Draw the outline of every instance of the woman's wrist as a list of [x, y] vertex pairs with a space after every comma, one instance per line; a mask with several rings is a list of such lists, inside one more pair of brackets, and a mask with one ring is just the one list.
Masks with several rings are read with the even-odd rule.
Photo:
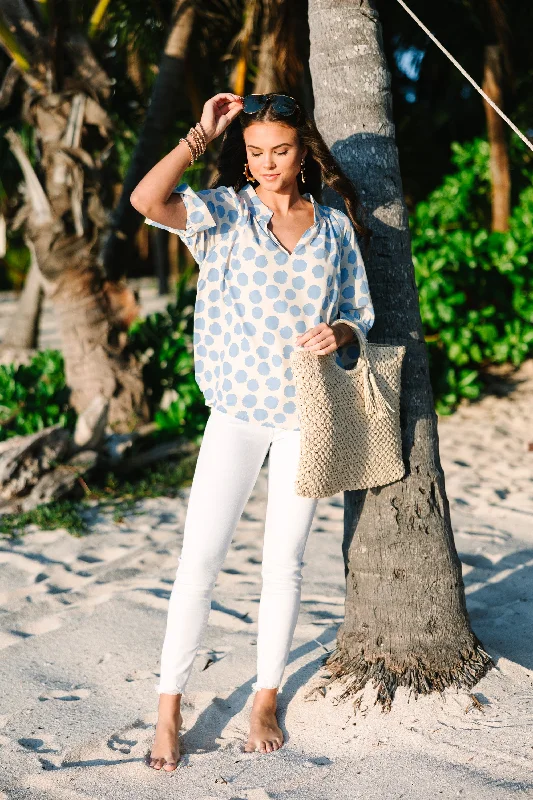
[[210, 143], [216, 138], [215, 134], [210, 132], [209, 129], [200, 122], [196, 123], [200, 128], [203, 133], [205, 139], [208, 145]]
[[190, 166], [205, 152], [209, 139], [202, 124], [199, 121], [195, 126], [191, 127], [185, 137], [180, 138], [180, 142], [186, 143], [190, 152]]

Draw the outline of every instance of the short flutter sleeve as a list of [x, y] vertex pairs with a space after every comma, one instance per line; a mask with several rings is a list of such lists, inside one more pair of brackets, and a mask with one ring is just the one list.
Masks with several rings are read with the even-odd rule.
[[146, 223], [177, 234], [187, 247], [198, 264], [202, 263], [218, 242], [228, 237], [231, 231], [236, 225], [242, 213], [241, 204], [234, 190], [230, 187], [222, 186], [211, 189], [194, 190], [186, 183], [181, 183], [174, 188], [173, 193], [181, 194], [187, 213], [186, 227], [182, 229], [173, 228], [162, 224], [148, 218], [144, 219]]
[[[349, 218], [345, 214], [344, 229], [342, 234], [340, 268], [338, 314], [337, 319], [358, 327], [366, 337], [374, 322], [375, 315], [369, 288], [367, 276], [359, 245], [357, 239], [357, 234]], [[339, 361], [344, 368], [353, 368], [359, 354], [359, 347], [357, 339], [339, 348], [336, 352]]]

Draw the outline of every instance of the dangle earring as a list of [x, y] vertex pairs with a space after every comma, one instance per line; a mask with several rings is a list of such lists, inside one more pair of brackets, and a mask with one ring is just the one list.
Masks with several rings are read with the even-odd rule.
[[250, 174], [249, 173], [248, 168], [249, 166], [247, 161], [245, 164], [245, 168], [243, 172], [243, 173], [249, 182], [255, 181], [258, 179], [256, 179]]
[[301, 171], [300, 169], [302, 181], [303, 182], [305, 183], [304, 166], [305, 156], [301, 162]]

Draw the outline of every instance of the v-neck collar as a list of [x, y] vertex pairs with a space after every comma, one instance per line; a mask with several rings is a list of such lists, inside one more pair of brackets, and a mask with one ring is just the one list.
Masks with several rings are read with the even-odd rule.
[[260, 199], [251, 183], [249, 182], [244, 185], [240, 191], [246, 197], [253, 216], [259, 223], [267, 235], [280, 249], [284, 253], [290, 258], [299, 255], [307, 242], [316, 232], [319, 227], [323, 214], [320, 206], [309, 192], [304, 193], [302, 196], [311, 201], [313, 205], [314, 215], [314, 222], [301, 236], [292, 252], [290, 252], [268, 228], [268, 224], [274, 212]]
[[[247, 182], [241, 189], [239, 193], [244, 194], [247, 198], [252, 206], [255, 217], [266, 225], [273, 215], [274, 212], [260, 199], [251, 183]], [[319, 205], [311, 193], [307, 192], [301, 195], [306, 199], [311, 201], [313, 205], [314, 215], [314, 225], [320, 222], [322, 217], [322, 213]]]

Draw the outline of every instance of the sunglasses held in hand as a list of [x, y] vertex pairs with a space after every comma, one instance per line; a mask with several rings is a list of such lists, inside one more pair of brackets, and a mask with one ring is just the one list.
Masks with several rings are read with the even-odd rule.
[[243, 98], [243, 109], [244, 113], [251, 114], [256, 113], [264, 108], [269, 100], [271, 100], [271, 106], [276, 113], [287, 116], [292, 114], [298, 109], [298, 105], [296, 101], [293, 97], [283, 94], [271, 93], [269, 94], [249, 94]]

